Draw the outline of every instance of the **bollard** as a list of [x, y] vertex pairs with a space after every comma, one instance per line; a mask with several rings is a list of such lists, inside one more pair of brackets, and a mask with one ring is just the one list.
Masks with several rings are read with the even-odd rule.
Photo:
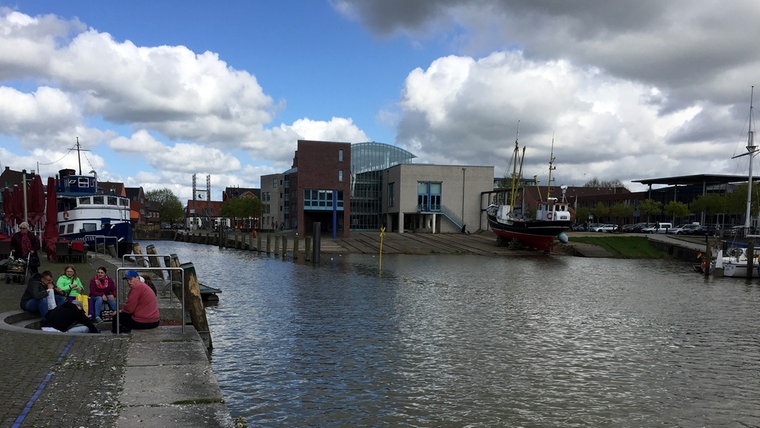
[[312, 262], [316, 264], [320, 264], [321, 230], [321, 222], [314, 222], [313, 225], [313, 234], [314, 240]]
[[141, 256], [142, 250], [140, 244], [136, 243], [133, 246], [133, 254], [135, 254], [135, 262], [137, 266], [145, 267], [147, 264], [145, 258]]
[[[149, 267], [160, 267], [160, 263], [158, 257], [153, 256], [149, 257], [148, 258]], [[153, 244], [149, 244], [146, 248], [146, 253], [150, 255], [156, 255], [157, 253], [155, 246]]]

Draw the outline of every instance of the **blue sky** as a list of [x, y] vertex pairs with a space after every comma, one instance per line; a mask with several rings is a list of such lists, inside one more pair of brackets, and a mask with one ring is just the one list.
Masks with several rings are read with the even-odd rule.
[[100, 178], [150, 190], [165, 187], [188, 199], [193, 172], [202, 183], [211, 174], [212, 198], [219, 199], [224, 186], [258, 187], [260, 176], [288, 169], [298, 138], [354, 142], [375, 141], [397, 145], [415, 153], [421, 163], [494, 165], [497, 176], [505, 173], [519, 123], [520, 142], [527, 145], [526, 175], [545, 177], [551, 141], [555, 138], [556, 182], [578, 186], [589, 179], [620, 180], [639, 191], [633, 180], [671, 175], [709, 173], [745, 174], [747, 161], [729, 159], [745, 149], [750, 88], [760, 76], [760, 50], [757, 46], [760, 4], [749, 0], [725, 4], [704, 0], [644, 1], [633, 4], [596, 0], [551, 4], [514, 0], [402, 0], [256, 1], [64, 1], [0, 1], [0, 111], [0, 167], [39, 169], [44, 177], [77, 164], [70, 151], [77, 136], [87, 150], [82, 169], [97, 171]]

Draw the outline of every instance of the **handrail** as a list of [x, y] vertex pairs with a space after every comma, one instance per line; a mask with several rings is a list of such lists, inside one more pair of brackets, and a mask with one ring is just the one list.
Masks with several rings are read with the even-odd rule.
[[98, 239], [103, 239], [104, 243], [104, 255], [107, 255], [107, 249], [105, 244], [109, 239], [113, 239], [118, 245], [119, 238], [115, 236], [101, 235], [85, 235], [82, 241], [86, 243], [90, 241], [94, 241], [95, 251], [97, 254], [97, 243]]
[[[181, 330], [183, 334], [185, 331], [185, 311], [186, 307], [185, 296], [185, 289], [184, 285], [185, 281], [185, 272], [183, 268], [179, 267], [139, 267], [137, 268], [128, 266], [124, 267], [125, 257], [135, 254], [122, 255], [122, 267], [117, 267], [116, 284], [117, 291], [116, 294], [116, 302], [118, 309], [121, 278], [123, 278], [122, 273], [129, 270], [152, 271], [179, 271], [181, 274], [182, 285], [181, 290], [181, 310], [182, 314], [181, 319]], [[120, 331], [120, 325], [117, 313], [116, 330], [118, 334]], [[162, 257], [166, 257], [166, 255], [152, 255], [150, 256]]]

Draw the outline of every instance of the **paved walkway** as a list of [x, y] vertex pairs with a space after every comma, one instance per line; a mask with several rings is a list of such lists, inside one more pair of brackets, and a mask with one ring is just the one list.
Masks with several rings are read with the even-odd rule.
[[[3, 366], [0, 377], [0, 427], [131, 427], [164, 426], [199, 427], [232, 426], [232, 422], [199, 335], [192, 326], [186, 326], [183, 334], [181, 326], [162, 326], [155, 330], [135, 331], [129, 335], [113, 335], [108, 330], [100, 334], [72, 334], [50, 333], [10, 326], [2, 322], [9, 313], [17, 313], [19, 300], [24, 288], [24, 284], [1, 284], [4, 289], [0, 296], [0, 345], [0, 360]], [[103, 260], [95, 259], [90, 263], [103, 264]]]

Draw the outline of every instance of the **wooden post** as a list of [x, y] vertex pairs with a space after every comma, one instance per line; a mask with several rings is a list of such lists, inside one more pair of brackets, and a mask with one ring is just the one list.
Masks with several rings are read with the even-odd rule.
[[133, 246], [133, 254], [135, 254], [135, 262], [137, 266], [145, 267], [147, 264], [145, 258], [141, 256], [136, 256], [142, 254], [142, 250], [140, 244], [136, 243]]
[[297, 253], [298, 253], [299, 245], [299, 237], [297, 234], [294, 238], [293, 249], [293, 258], [294, 260], [298, 258]]
[[[160, 262], [158, 258], [159, 257], [151, 256], [153, 257], [148, 257], [149, 268], [150, 267], [160, 267]], [[146, 248], [146, 250], [147, 254], [152, 255], [156, 255], [157, 253], [155, 246], [153, 244], [149, 244]]]
[[282, 249], [283, 247], [282, 255], [282, 259], [285, 260], [287, 255], [287, 237], [288, 236], [284, 235], [282, 237]]
[[184, 270], [185, 279], [184, 277], [185, 303], [186, 309], [190, 315], [192, 325], [194, 326], [209, 351], [213, 348], [207, 319], [200, 292], [200, 287], [193, 264], [189, 262], [181, 264], [181, 268]]
[[269, 233], [267, 234], [266, 245], [266, 253], [268, 256], [271, 252], [271, 233]]
[[275, 256], [279, 255], [279, 247], [280, 241], [278, 236], [275, 236], [274, 239], [274, 254]]
[[752, 278], [753, 276], [755, 258], [754, 243], [755, 245], [754, 239], [750, 239], [748, 243], [747, 252], [747, 267], [746, 278]]
[[311, 259], [311, 236], [307, 236], [303, 239], [305, 239], [305, 244], [304, 257], [305, 261], [310, 261]]
[[256, 249], [260, 254], [262, 251], [262, 241], [261, 234], [258, 234], [257, 232], [256, 240], [257, 238], [257, 244]]
[[312, 251], [313, 253], [312, 258], [312, 262], [318, 264], [320, 263], [321, 239], [321, 222], [313, 222], [313, 233], [314, 245]]

